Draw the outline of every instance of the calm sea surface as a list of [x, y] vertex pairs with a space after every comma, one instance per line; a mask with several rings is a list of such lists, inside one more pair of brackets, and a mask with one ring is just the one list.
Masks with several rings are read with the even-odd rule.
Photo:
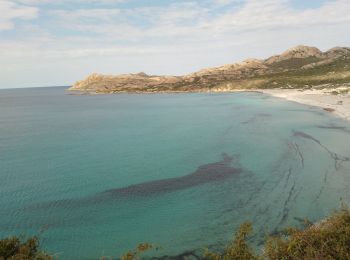
[[42, 247], [55, 254], [61, 259], [96, 259], [102, 255], [117, 257], [143, 241], [161, 245], [161, 250], [147, 254], [156, 257], [190, 254], [206, 247], [219, 250], [229, 240], [240, 223], [251, 220], [254, 224], [255, 235], [250, 242], [260, 245], [266, 234], [277, 232], [289, 225], [299, 226], [301, 221], [306, 218], [316, 222], [340, 206], [341, 200], [350, 203], [350, 123], [333, 117], [320, 109], [289, 102], [257, 93], [212, 94], [96, 95], [73, 95], [62, 88], [38, 88], [30, 89], [0, 90], [0, 236], [19, 235], [40, 235]]

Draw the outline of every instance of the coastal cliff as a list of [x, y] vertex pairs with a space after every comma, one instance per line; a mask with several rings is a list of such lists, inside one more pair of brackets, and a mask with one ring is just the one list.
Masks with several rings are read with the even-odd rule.
[[173, 92], [220, 92], [244, 89], [289, 88], [311, 88], [314, 86], [335, 87], [345, 83], [350, 83], [350, 48], [344, 47], [337, 47], [324, 52], [314, 47], [304, 46], [300, 45], [293, 48], [289, 49], [281, 54], [273, 56], [263, 60], [255, 59], [249, 59], [242, 62], [216, 67], [204, 69], [197, 72], [182, 76], [160, 76], [148, 75], [142, 72], [137, 74], [109, 75], [104, 75], [95, 73], [82, 80], [75, 83], [69, 90], [81, 91], [93, 93], [130, 93], [134, 92], [139, 93]]

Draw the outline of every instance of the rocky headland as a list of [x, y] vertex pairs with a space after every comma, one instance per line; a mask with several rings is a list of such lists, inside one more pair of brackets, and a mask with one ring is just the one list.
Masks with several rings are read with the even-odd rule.
[[69, 90], [74, 90], [83, 93], [140, 93], [213, 92], [256, 91], [293, 101], [319, 107], [340, 117], [350, 120], [350, 48], [344, 47], [336, 47], [324, 52], [314, 47], [302, 46], [297, 46], [282, 53], [263, 60], [249, 59], [239, 63], [230, 64], [218, 67], [204, 69], [197, 72], [182, 76], [156, 76], [143, 73], [118, 75], [104, 75], [95, 73], [82, 80], [75, 83]]
[[76, 82], [69, 90], [81, 91], [91, 93], [145, 93], [168, 92], [220, 92], [253, 89], [267, 89], [276, 88], [299, 89], [308, 89], [318, 86], [322, 86], [325, 88], [337, 87], [341, 86], [345, 83], [350, 83], [350, 48], [344, 47], [336, 47], [324, 52], [314, 47], [303, 46], [302, 45], [289, 49], [281, 54], [261, 60], [257, 59], [249, 59], [239, 63], [229, 64], [223, 66], [203, 69], [197, 72], [182, 76], [162, 76], [148, 75], [142, 72], [137, 74], [107, 75], [94, 73], [83, 80]]

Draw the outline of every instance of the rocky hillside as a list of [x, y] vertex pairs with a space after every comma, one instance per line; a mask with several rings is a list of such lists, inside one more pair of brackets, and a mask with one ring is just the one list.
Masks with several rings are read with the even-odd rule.
[[141, 92], [194, 92], [217, 91], [230, 91], [240, 89], [277, 88], [311, 88], [315, 86], [334, 87], [346, 83], [350, 83], [350, 48], [342, 47], [337, 47], [324, 52], [314, 47], [302, 46], [297, 46], [286, 51], [281, 54], [270, 57], [264, 60], [253, 59], [249, 59], [239, 63], [230, 64], [218, 67], [204, 69], [194, 73], [183, 76], [155, 76], [142, 73], [135, 74], [113, 75], [92, 74], [85, 79], [77, 82], [69, 89], [72, 90], [100, 93]]

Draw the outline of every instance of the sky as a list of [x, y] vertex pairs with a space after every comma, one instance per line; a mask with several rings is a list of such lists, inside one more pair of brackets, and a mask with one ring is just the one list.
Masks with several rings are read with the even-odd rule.
[[203, 68], [237, 62], [249, 58], [264, 58], [301, 44], [319, 47], [323, 51], [336, 46], [350, 46], [350, 0], [186, 0], [26, 0], [0, 0], [0, 88], [70, 85], [92, 73], [114, 74], [143, 72], [156, 75], [181, 75], [193, 72]]

